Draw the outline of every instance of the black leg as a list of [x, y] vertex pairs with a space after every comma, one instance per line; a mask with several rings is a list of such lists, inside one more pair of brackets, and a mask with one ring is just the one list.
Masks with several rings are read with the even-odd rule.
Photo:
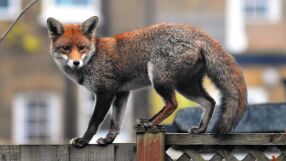
[[209, 95], [205, 90], [200, 83], [196, 84], [193, 84], [192, 87], [179, 88], [178, 91], [182, 94], [187, 98], [199, 104], [203, 107], [203, 112], [201, 120], [199, 125], [191, 128], [190, 132], [193, 133], [203, 133], [206, 131], [211, 118], [215, 107], [215, 102]]
[[121, 92], [116, 95], [112, 108], [112, 115], [109, 132], [108, 133], [105, 138], [99, 138], [97, 141], [97, 143], [103, 145], [112, 143], [116, 137], [119, 133], [124, 116], [125, 111], [128, 99], [129, 93], [130, 92]]
[[89, 122], [88, 128], [82, 138], [75, 138], [70, 141], [71, 144], [76, 146], [77, 147], [81, 148], [87, 145], [97, 131], [100, 124], [101, 124], [105, 117], [110, 107], [114, 97], [114, 94], [113, 94], [106, 92], [98, 92], [96, 96], [96, 102], [94, 111], [91, 118]]

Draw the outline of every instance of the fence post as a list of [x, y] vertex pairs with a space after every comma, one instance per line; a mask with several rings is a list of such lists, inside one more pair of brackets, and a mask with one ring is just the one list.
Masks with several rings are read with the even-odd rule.
[[146, 128], [142, 126], [136, 126], [136, 134], [137, 154], [137, 161], [165, 161], [165, 128], [161, 126], [152, 127], [150, 128]]

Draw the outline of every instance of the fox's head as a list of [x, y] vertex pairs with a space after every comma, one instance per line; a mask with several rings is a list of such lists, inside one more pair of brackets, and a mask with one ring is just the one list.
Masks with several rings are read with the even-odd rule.
[[48, 33], [51, 40], [51, 44], [50, 53], [54, 60], [60, 65], [64, 66], [68, 66], [73, 69], [78, 69], [82, 67], [88, 63], [95, 51], [95, 35], [96, 27], [98, 23], [98, 17], [95, 16], [88, 19], [80, 24], [63, 24], [59, 21], [53, 18], [48, 18], [47, 23]]

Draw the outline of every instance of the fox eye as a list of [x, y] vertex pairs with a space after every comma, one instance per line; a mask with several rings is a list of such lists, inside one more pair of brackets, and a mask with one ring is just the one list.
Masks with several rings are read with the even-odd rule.
[[64, 52], [70, 52], [71, 48], [71, 46], [63, 46], [59, 48]]
[[81, 45], [77, 48], [81, 51], [83, 51], [87, 49], [87, 46], [83, 45]]

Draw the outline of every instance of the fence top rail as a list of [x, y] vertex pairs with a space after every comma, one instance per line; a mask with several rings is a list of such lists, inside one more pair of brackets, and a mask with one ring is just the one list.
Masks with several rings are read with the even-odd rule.
[[[212, 134], [207, 133], [203, 134], [199, 134], [179, 133], [166, 133], [165, 136], [165, 144], [169, 146], [178, 145], [286, 145], [286, 133], [240, 133], [224, 134], [220, 134], [216, 136]], [[7, 145], [2, 144], [0, 147], [5, 146], [69, 146], [73, 147], [72, 146], [68, 144], [36, 144], [24, 145], [26, 144], [18, 145]], [[114, 146], [122, 146], [124, 145], [129, 146], [133, 146], [136, 144], [134, 143], [115, 143]], [[95, 144], [91, 144], [88, 146], [93, 147], [102, 147], [100, 146]]]
[[213, 135], [208, 133], [204, 134], [199, 134], [177, 133], [167, 133], [165, 136], [165, 144], [170, 146], [175, 145], [286, 145], [286, 133], [242, 133], [224, 134], [220, 134], [216, 136]]

